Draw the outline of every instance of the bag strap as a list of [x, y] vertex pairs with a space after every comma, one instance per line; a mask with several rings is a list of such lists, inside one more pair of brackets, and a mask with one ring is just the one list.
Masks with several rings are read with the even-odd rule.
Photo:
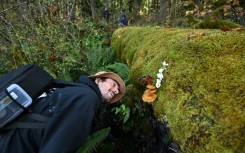
[[43, 115], [35, 113], [29, 113], [25, 114], [22, 118], [28, 118], [33, 119], [37, 121], [40, 121], [41, 123], [24, 122], [18, 121], [14, 122], [10, 124], [3, 128], [5, 129], [2, 130], [6, 130], [18, 128], [25, 128], [40, 129], [45, 128], [47, 122], [49, 118], [48, 116]]
[[37, 123], [23, 122], [14, 122], [14, 123], [10, 125], [3, 129], [6, 130], [19, 128], [23, 128], [38, 129], [44, 129], [46, 125], [46, 123]]
[[53, 79], [52, 86], [55, 88], [60, 88], [68, 86], [76, 86], [85, 87], [90, 89], [88, 86], [80, 83], [74, 82], [63, 80], [59, 80], [55, 79], [54, 81]]

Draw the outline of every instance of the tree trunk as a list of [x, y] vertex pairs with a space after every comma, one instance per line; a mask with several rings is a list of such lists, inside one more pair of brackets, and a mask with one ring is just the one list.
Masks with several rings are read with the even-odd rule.
[[133, 0], [128, 0], [128, 10], [131, 15], [133, 8], [132, 10], [133, 6]]
[[163, 16], [164, 6], [164, 2], [163, 1], [165, 0], [160, 0], [160, 8], [157, 15], [159, 19], [159, 20], [163, 22]]
[[176, 0], [171, 0], [170, 5], [170, 15], [167, 23], [168, 25], [172, 25], [174, 23], [175, 19], [176, 4]]
[[90, 0], [90, 6], [92, 14], [92, 18], [95, 20], [97, 20], [97, 18], [96, 5], [95, 0]]
[[71, 21], [75, 21], [76, 17], [76, 0], [73, 0], [72, 5], [70, 10], [69, 17]]
[[139, 0], [134, 0], [134, 21], [137, 22], [140, 18], [140, 5], [141, 1]]
[[160, 8], [158, 12], [158, 15], [159, 19], [162, 23], [166, 23], [167, 20], [169, 16], [169, 0], [160, 0]]

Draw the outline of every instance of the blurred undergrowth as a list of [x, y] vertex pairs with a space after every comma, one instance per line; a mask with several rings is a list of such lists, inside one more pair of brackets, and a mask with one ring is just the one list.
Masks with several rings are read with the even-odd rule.
[[104, 30], [108, 25], [102, 22], [98, 23], [88, 19], [83, 19], [83, 21], [79, 20], [74, 23], [66, 21], [56, 20], [51, 22], [49, 21], [36, 22], [33, 20], [28, 20], [28, 24], [24, 25], [18, 24], [14, 25], [9, 28], [5, 26], [1, 26], [2, 29], [6, 28], [6, 33], [2, 35], [8, 35], [8, 38], [1, 38], [1, 51], [0, 62], [1, 66], [0, 71], [1, 75], [6, 73], [24, 64], [31, 63], [38, 64], [52, 74], [55, 78], [76, 81], [81, 74], [89, 75], [101, 70], [108, 70], [116, 72], [125, 77], [128, 76], [129, 68], [117, 59], [114, 51], [105, 42], [110, 40], [109, 32]]

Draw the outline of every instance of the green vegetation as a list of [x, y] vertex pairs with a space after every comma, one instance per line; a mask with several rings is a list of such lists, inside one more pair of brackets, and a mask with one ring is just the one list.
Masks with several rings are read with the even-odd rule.
[[224, 32], [220, 30], [194, 29], [176, 29], [178, 28], [168, 29], [159, 27], [153, 28], [129, 27], [115, 31], [112, 38], [111, 46], [117, 51], [117, 55], [126, 63], [131, 67], [130, 78], [132, 84], [136, 90], [138, 96], [140, 91], [143, 95], [143, 87], [138, 80], [143, 76], [149, 74], [155, 78], [163, 60], [170, 64], [164, 73], [165, 77], [160, 88], [158, 90], [158, 100], [153, 103], [155, 113], [157, 114], [159, 119], [165, 115], [170, 128], [174, 140], [180, 144], [182, 152], [196, 152], [200, 153], [213, 152], [223, 152], [232, 153], [245, 151], [244, 143], [245, 143], [244, 133], [245, 123], [244, 117], [245, 85], [244, 70], [245, 64], [244, 54], [245, 42], [245, 34], [242, 32], [232, 31]]
[[242, 28], [243, 26], [227, 20], [220, 20], [216, 21], [209, 18], [207, 19], [205, 19], [205, 20], [198, 23], [193, 26], [194, 28], [201, 29], [218, 29], [223, 27], [232, 28]]
[[90, 136], [89, 137], [85, 144], [76, 152], [79, 153], [90, 153], [105, 139], [108, 135], [111, 129], [108, 127], [109, 128], [102, 129], [94, 133]]
[[112, 109], [113, 113], [115, 110], [115, 115], [120, 114], [122, 114], [123, 118], [123, 123], [127, 123], [125, 122], [128, 121], [130, 113], [130, 108], [128, 107], [124, 104], [123, 103], [120, 107], [116, 107]]
[[[76, 81], [81, 74], [92, 74], [98, 71], [103, 70], [117, 71], [125, 69], [125, 71], [119, 71], [125, 80], [129, 70], [127, 66], [119, 62], [115, 55], [115, 52], [107, 46], [104, 45], [104, 41], [109, 38], [107, 32], [101, 30], [96, 26], [103, 26], [94, 23], [93, 21], [87, 21], [86, 23], [79, 25], [67, 23], [57, 24], [39, 24], [33, 27], [22, 27], [16, 28], [14, 38], [15, 36], [19, 43], [12, 43], [8, 48], [4, 47], [2, 51], [0, 64], [2, 65], [0, 73], [3, 74], [24, 64], [29, 63], [35, 63], [41, 66], [51, 73], [56, 78]], [[83, 33], [85, 27], [87, 33]]]
[[[110, 136], [111, 140], [101, 141], [108, 135], [107, 130], [90, 138], [86, 144], [88, 152], [106, 153], [123, 152], [143, 152], [164, 147], [166, 151], [170, 148], [179, 152], [179, 148], [169, 144], [180, 144], [182, 152], [225, 152], [232, 153], [244, 151], [244, 91], [244, 41], [244, 31], [231, 31], [231, 28], [240, 28], [244, 26], [244, 12], [245, 4], [243, 0], [211, 0], [207, 1], [193, 0], [159, 1], [148, 1], [142, 0], [140, 5], [132, 1], [125, 0], [119, 1], [96, 1], [96, 5], [92, 5], [94, 0], [88, 1], [84, 0], [78, 1], [69, 0], [65, 1], [18, 1], [8, 0], [1, 4], [0, 27], [0, 76], [26, 63], [36, 63], [52, 74], [55, 78], [76, 81], [81, 74], [89, 75], [101, 70], [107, 70], [116, 72], [125, 80], [127, 87], [126, 94], [120, 103], [109, 107], [103, 121], [103, 128], [111, 126]], [[169, 66], [164, 75], [162, 85], [158, 91], [158, 101], [152, 104], [142, 103], [141, 97], [145, 88], [139, 80], [150, 73], [155, 79], [162, 61], [168, 62]], [[130, 27], [122, 28], [114, 32], [118, 27], [119, 10], [123, 8], [128, 17]], [[110, 6], [111, 17], [108, 23], [103, 20], [102, 13], [106, 6]], [[219, 30], [204, 30], [208, 28], [230, 30], [229, 32], [223, 32]], [[110, 46], [111, 36], [113, 32], [112, 48]], [[163, 123], [164, 129], [159, 128]], [[194, 27], [191, 29], [183, 29], [188, 27]], [[162, 6], [159, 2], [165, 2]], [[171, 27], [182, 27], [182, 29]], [[162, 26], [170, 27], [166, 29]], [[162, 124], [158, 123], [159, 119]]]

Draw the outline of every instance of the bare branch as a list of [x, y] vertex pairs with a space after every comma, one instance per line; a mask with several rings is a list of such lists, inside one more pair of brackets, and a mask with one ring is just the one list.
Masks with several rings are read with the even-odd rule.
[[[10, 40], [9, 37], [8, 39], [9, 35], [7, 37], [4, 33], [0, 32], [0, 35], [2, 35], [2, 38], [6, 40], [7, 42], [12, 43], [13, 43], [10, 37]], [[8, 29], [7, 30], [8, 32]]]
[[7, 25], [9, 25], [7, 26], [5, 26], [7, 30], [7, 33], [12, 43], [14, 43], [15, 42], [8, 27], [9, 26], [10, 26], [13, 31], [14, 32], [18, 42], [22, 49], [23, 47], [16, 33], [14, 28], [11, 23], [8, 22], [4, 17], [0, 16], [0, 19]]
[[5, 17], [0, 16], [0, 20], [1, 20], [8, 26], [4, 26], [6, 27], [7, 34], [9, 38], [9, 40], [12, 44], [14, 41], [11, 34], [10, 35], [10, 31], [8, 27], [12, 27], [11, 28], [13, 27], [8, 21], [3, 18]]
[[28, 2], [24, 2], [19, 4], [18, 4], [4, 10], [0, 12], [1, 13], [2, 13], [14, 8], [27, 3]]
[[75, 17], [72, 17], [76, 14], [73, 14], [73, 12], [76, 6], [76, 0], [74, 0], [72, 4], [72, 6], [68, 14], [69, 14], [69, 21], [73, 18]]

